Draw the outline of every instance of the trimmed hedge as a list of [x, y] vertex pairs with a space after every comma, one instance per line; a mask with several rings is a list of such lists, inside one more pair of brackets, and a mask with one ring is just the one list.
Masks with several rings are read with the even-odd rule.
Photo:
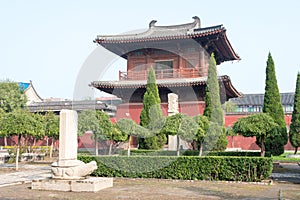
[[[138, 149], [134, 149], [130, 151], [130, 155], [133, 156], [177, 156], [177, 152], [176, 151], [162, 150], [150, 150]], [[118, 153], [120, 155], [125, 155], [127, 156], [128, 151], [126, 150], [119, 150]]]
[[[176, 151], [160, 150], [145, 150], [135, 149], [130, 151], [131, 156], [177, 156], [177, 152]], [[246, 157], [260, 157], [260, 152], [243, 151], [232, 151], [234, 152], [227, 151], [229, 152], [222, 151], [218, 152], [220, 151], [213, 152], [215, 151], [211, 151], [205, 156], [230, 156], [241, 157], [239, 156]], [[180, 153], [180, 155], [189, 156], [197, 156], [199, 155], [199, 151], [195, 150], [181, 150]], [[126, 155], [127, 157], [127, 150], [121, 150], [117, 152], [120, 155]]]
[[192, 180], [212, 180], [235, 181], [239, 181], [254, 182], [269, 178], [272, 171], [273, 166], [271, 158], [253, 157], [195, 157], [191, 156], [171, 157], [162, 156], [164, 157], [136, 156], [129, 157], [119, 156], [101, 156], [97, 157], [91, 156], [79, 156], [78, 159], [86, 163], [95, 160], [98, 165], [98, 169], [91, 176], [114, 177], [145, 178], [175, 179]]
[[[226, 156], [243, 157], [260, 157], [261, 152], [241, 151], [224, 151], [218, 152], [210, 151], [212, 152], [208, 152], [207, 156]], [[199, 151], [193, 150], [188, 150], [183, 152], [183, 155], [188, 156], [197, 156], [199, 155]]]

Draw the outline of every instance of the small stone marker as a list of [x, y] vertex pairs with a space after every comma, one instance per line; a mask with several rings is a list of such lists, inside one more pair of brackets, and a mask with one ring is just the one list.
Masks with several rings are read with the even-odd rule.
[[[168, 96], [168, 116], [171, 116], [176, 114], [179, 113], [178, 96], [177, 94], [173, 93], [169, 93]], [[177, 150], [177, 135], [171, 136], [173, 135], [168, 135], [168, 150], [174, 151]], [[189, 143], [179, 138], [179, 145], [184, 149], [188, 149], [189, 147]]]
[[[178, 95], [173, 93], [169, 93], [168, 96], [168, 116], [171, 116], [176, 114], [179, 113], [178, 104]], [[168, 135], [168, 150], [176, 151], [177, 141], [177, 135]]]
[[60, 115], [60, 123], [59, 146], [59, 156], [58, 161], [52, 164], [52, 179], [40, 180], [34, 180], [32, 183], [32, 189], [46, 190], [67, 191], [72, 191], [81, 192], [85, 191], [90, 192], [95, 192], [101, 189], [113, 186], [113, 178], [102, 178], [100, 177], [88, 178], [85, 177], [90, 174], [97, 169], [97, 165], [95, 161], [85, 164], [84, 162], [77, 160], [77, 149], [78, 145], [77, 140], [77, 112], [73, 110], [61, 110]]

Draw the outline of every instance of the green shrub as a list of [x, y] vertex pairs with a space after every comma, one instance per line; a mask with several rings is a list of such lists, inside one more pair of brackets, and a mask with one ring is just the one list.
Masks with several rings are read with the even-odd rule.
[[[177, 155], [176, 151], [160, 150], [149, 150], [137, 149], [133, 149], [135, 150], [131, 150], [131, 156], [177, 156]], [[231, 152], [219, 151], [212, 151], [207, 154], [205, 154], [203, 155], [210, 156], [234, 156], [238, 157], [242, 156], [253, 157], [260, 157], [260, 152], [246, 151], [235, 151]], [[182, 150], [181, 152], [180, 150], [180, 155], [187, 156], [197, 156], [199, 155], [199, 151], [195, 150]], [[118, 154], [123, 156], [127, 156], [127, 150], [120, 150], [119, 149]], [[266, 155], [266, 157], [270, 157], [270, 154]]]
[[[177, 152], [175, 151], [159, 150], [151, 150], [137, 149], [133, 149], [135, 150], [131, 150], [130, 153], [131, 156], [177, 156]], [[118, 151], [118, 154], [121, 155], [125, 155], [127, 156], [128, 151], [126, 150], [122, 150]]]
[[272, 171], [272, 158], [252, 157], [213, 157], [205, 156], [207, 157], [185, 156], [176, 157], [174, 156], [170, 157], [164, 156], [159, 157], [143, 156], [133, 156], [129, 157], [121, 156], [102, 156], [98, 157], [88, 156], [79, 156], [78, 159], [86, 163], [95, 160], [98, 165], [98, 169], [92, 174], [93, 176], [114, 177], [146, 178], [174, 179], [193, 180], [213, 180], [236, 181], [245, 181], [249, 182], [258, 181], [268, 178]]
[[[208, 153], [207, 152], [207, 156], [234, 156], [239, 157], [243, 156], [252, 157], [258, 157], [260, 156], [260, 152], [242, 151], [227, 151], [229, 152], [221, 151], [212, 151]], [[199, 155], [199, 151], [193, 150], [186, 150], [188, 151], [184, 151], [182, 155], [187, 156], [197, 156]]]

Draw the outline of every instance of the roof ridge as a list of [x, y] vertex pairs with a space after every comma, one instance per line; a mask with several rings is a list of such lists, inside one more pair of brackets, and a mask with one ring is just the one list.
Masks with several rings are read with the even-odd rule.
[[156, 21], [157, 22], [156, 20], [152, 20], [149, 24], [149, 28], [160, 28], [173, 29], [178, 28], [176, 29], [181, 28], [200, 28], [201, 26], [200, 18], [196, 16], [193, 17], [194, 21], [194, 22], [182, 24], [174, 25], [158, 26], [155, 25]]
[[[194, 22], [183, 24], [176, 25], [162, 26], [157, 26], [154, 24], [158, 21], [156, 20], [152, 20], [149, 24], [149, 28], [145, 31], [137, 33], [125, 34], [106, 35], [97, 35], [97, 37], [95, 41], [94, 42], [98, 40], [103, 40], [118, 37], [127, 37], [144, 36], [148, 36], [154, 32], [156, 31], [167, 30], [172, 31], [170, 30], [180, 31], [185, 30], [183, 31], [188, 31], [192, 29], [201, 29], [200, 18], [196, 16], [193, 17], [194, 21]], [[208, 29], [211, 27], [206, 27], [208, 28], [204, 28], [204, 29]], [[213, 28], [217, 27], [219, 26], [215, 26]]]

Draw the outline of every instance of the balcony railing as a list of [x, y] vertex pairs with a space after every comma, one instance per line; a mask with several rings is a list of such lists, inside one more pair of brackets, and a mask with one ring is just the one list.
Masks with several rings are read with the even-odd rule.
[[[155, 71], [156, 77], [156, 79], [160, 79], [179, 78], [192, 78], [201, 77], [207, 74], [202, 74], [198, 69], [192, 68], [188, 68], [186, 69], [171, 69], [157, 70]], [[125, 72], [119, 71], [119, 80], [147, 80], [149, 70], [136, 70], [134, 71], [129, 71]]]

